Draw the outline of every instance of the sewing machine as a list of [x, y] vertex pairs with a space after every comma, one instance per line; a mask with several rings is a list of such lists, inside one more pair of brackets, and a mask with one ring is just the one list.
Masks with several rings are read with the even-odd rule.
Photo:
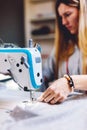
[[42, 82], [42, 64], [41, 53], [41, 49], [39, 45], [35, 45], [37, 46], [33, 47], [32, 39], [30, 39], [29, 42], [29, 48], [14, 48], [10, 47], [4, 48], [0, 48], [0, 72], [1, 74], [5, 74], [5, 75], [7, 74], [11, 76], [14, 80], [22, 89], [26, 91], [30, 91], [31, 98], [32, 100], [32, 91], [34, 91], [40, 89]]

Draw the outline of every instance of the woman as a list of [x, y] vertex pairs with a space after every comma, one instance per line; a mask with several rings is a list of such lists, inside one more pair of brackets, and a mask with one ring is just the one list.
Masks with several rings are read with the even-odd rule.
[[[54, 56], [49, 60], [51, 64], [50, 68], [45, 69], [43, 75], [45, 78], [45, 82], [48, 81], [46, 82], [50, 81], [50, 79], [55, 79], [61, 77], [65, 74], [65, 73], [70, 74], [53, 82], [51, 86], [46, 90], [40, 98], [40, 101], [48, 102], [53, 104], [55, 103], [64, 101], [67, 97], [71, 91], [73, 86], [74, 85], [76, 89], [87, 90], [87, 88], [85, 84], [87, 80], [87, 76], [81, 75], [80, 77], [79, 75], [75, 76], [75, 75], [70, 77], [70, 76], [68, 75], [79, 74], [86, 74], [87, 68], [86, 58], [87, 54], [87, 14], [86, 16], [87, 8], [87, 0], [57, 0], [56, 3], [56, 7], [57, 25], [58, 26], [56, 32], [57, 36], [56, 39], [55, 52], [56, 52]], [[54, 74], [57, 77], [55, 78], [54, 78]], [[57, 66], [55, 67], [53, 69], [53, 66]], [[53, 57], [55, 56], [56, 58]], [[82, 60], [83, 58], [83, 62]], [[72, 83], [72, 87], [71, 85]]]
[[[79, 49], [78, 40], [78, 35], [79, 13], [80, 4], [78, 0], [77, 1], [71, 0], [57, 0], [56, 3], [56, 24], [56, 33], [55, 42], [55, 46], [53, 51], [47, 60], [43, 68], [43, 75], [45, 83], [45, 87], [46, 85], [47, 87], [49, 82], [54, 80], [58, 78], [60, 78], [66, 73], [71, 74], [69, 75], [77, 74], [81, 74], [83, 73], [82, 66], [82, 54]], [[60, 6], [61, 3], [64, 3], [65, 6]], [[65, 14], [59, 14], [59, 12]]]

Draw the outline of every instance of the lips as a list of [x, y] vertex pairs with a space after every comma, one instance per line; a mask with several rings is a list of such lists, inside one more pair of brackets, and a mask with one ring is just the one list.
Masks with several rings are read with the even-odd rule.
[[66, 26], [67, 29], [70, 30], [72, 29], [72, 26]]

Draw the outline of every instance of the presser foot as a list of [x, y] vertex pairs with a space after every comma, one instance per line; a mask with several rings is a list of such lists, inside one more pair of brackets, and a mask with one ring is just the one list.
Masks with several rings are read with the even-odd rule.
[[34, 90], [30, 90], [30, 101], [33, 102], [37, 100], [35, 96], [35, 91]]
[[37, 102], [36, 94], [34, 93], [39, 92], [39, 89], [27, 89], [27, 87], [24, 87], [24, 91], [28, 91], [30, 95], [29, 101], [27, 102], [33, 102], [31, 103]]

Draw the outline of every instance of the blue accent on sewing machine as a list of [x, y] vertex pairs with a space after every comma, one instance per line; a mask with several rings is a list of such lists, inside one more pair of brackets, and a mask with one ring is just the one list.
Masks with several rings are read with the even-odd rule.
[[[35, 80], [34, 70], [33, 65], [33, 60], [32, 59], [33, 57], [29, 50], [29, 48], [1, 48], [0, 51], [0, 53], [10, 53], [8, 54], [13, 53], [25, 53], [27, 56], [28, 63], [29, 67], [28, 68], [30, 76], [32, 86], [34, 87], [32, 88], [39, 89], [41, 87], [42, 81], [42, 75], [39, 74], [41, 73], [37, 74], [41, 76], [41, 82], [40, 80], [41, 84], [39, 85], [37, 84]], [[35, 63], [37, 64], [42, 62], [41, 59], [41, 57], [37, 56], [35, 58]], [[40, 54], [40, 52], [37, 48], [33, 48], [34, 50], [39, 52]], [[34, 67], [35, 67], [35, 66], [34, 65]]]

